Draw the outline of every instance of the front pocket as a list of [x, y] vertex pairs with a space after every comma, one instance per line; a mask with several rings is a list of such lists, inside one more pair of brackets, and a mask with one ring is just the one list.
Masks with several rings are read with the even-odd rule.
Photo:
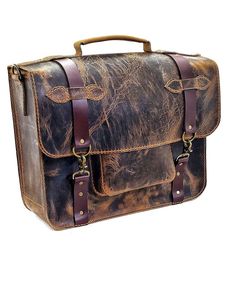
[[175, 168], [170, 144], [156, 148], [148, 149], [139, 151], [122, 153], [115, 153], [96, 156], [92, 156], [92, 170], [95, 189], [101, 194], [109, 196], [114, 196], [126, 192], [159, 184], [171, 182], [175, 176]]

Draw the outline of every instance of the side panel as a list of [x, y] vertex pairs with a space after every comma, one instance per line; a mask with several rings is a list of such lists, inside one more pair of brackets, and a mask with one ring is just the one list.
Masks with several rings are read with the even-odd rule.
[[34, 100], [32, 93], [32, 87], [30, 75], [26, 75], [24, 84], [26, 91], [28, 116], [24, 116], [23, 107], [23, 84], [18, 80], [17, 76], [11, 73], [11, 68], [9, 68], [9, 79], [11, 98], [12, 111], [14, 127], [17, 157], [20, 182], [22, 197], [24, 203], [27, 208], [33, 211], [41, 217], [41, 218], [46, 219], [45, 208], [45, 196], [44, 183], [42, 171], [42, 154], [38, 146], [38, 141]]

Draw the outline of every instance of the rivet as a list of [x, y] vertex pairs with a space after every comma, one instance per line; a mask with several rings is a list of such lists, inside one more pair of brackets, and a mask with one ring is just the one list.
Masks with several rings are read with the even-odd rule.
[[177, 189], [176, 194], [179, 195], [180, 193], [179, 189], [178, 191]]
[[183, 164], [184, 163], [179, 163], [179, 166], [182, 166]]
[[79, 185], [83, 185], [83, 181], [81, 181], [80, 180]]
[[190, 131], [192, 129], [192, 125], [190, 125], [188, 127]]
[[180, 176], [180, 172], [177, 172], [177, 176]]
[[85, 140], [82, 138], [81, 140], [80, 138], [80, 143], [83, 144], [84, 144]]
[[81, 215], [85, 214], [83, 213], [85, 212], [81, 210], [79, 213]]
[[83, 196], [83, 192], [79, 192], [79, 196], [82, 197]]

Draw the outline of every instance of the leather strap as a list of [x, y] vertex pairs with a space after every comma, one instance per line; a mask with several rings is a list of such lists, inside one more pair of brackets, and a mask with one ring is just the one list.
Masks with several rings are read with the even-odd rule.
[[75, 177], [74, 182], [74, 216], [75, 224], [78, 225], [87, 224], [89, 219], [88, 206], [87, 198], [88, 192], [89, 179], [89, 175], [81, 175], [83, 176], [79, 176]]
[[185, 103], [185, 111], [184, 128], [186, 135], [190, 136], [196, 132], [196, 107], [197, 99], [196, 90], [194, 89], [185, 89], [188, 85], [184, 85], [185, 81], [191, 78], [195, 78], [195, 75], [191, 66], [188, 60], [183, 56], [179, 55], [169, 54], [169, 55], [175, 62], [178, 68], [180, 76], [183, 82], [183, 84], [184, 92], [183, 92]]
[[[180, 55], [172, 54], [168, 54], [175, 62], [177, 66], [179, 73], [181, 79], [183, 84], [183, 93], [185, 104], [184, 129], [183, 138], [190, 136], [194, 140], [194, 135], [196, 131], [196, 106], [197, 100], [196, 89], [189, 89], [187, 83], [185, 86], [185, 82], [196, 77], [193, 71], [192, 67], [189, 62], [184, 56]], [[176, 174], [175, 178], [172, 183], [172, 190], [173, 204], [181, 203], [184, 199], [184, 185], [185, 171], [188, 164], [190, 150], [185, 154], [179, 156], [176, 161]]]
[[185, 171], [187, 167], [188, 163], [188, 157], [181, 157], [183, 158], [179, 158], [176, 163], [176, 175], [174, 180], [172, 184], [172, 189], [173, 203], [175, 204], [183, 202], [184, 198], [184, 179]]
[[[89, 135], [88, 116], [88, 106], [87, 99], [78, 99], [80, 98], [72, 100], [74, 128], [74, 135], [75, 149], [76, 153], [82, 152], [86, 152], [89, 147], [90, 143]], [[84, 86], [80, 73], [75, 63], [69, 58], [62, 59], [56, 60], [62, 67], [65, 71], [70, 89], [77, 88], [83, 88]]]
[[81, 45], [84, 45], [97, 42], [110, 41], [117, 40], [130, 41], [134, 42], [143, 43], [143, 48], [145, 52], [152, 52], [151, 48], [151, 44], [148, 40], [131, 36], [123, 35], [111, 35], [107, 36], [103, 36], [92, 38], [81, 40], [78, 41], [74, 43], [74, 47], [76, 50], [76, 55], [81, 57], [82, 53]]
[[[89, 131], [88, 114], [88, 106], [87, 99], [81, 98], [79, 97], [72, 100], [73, 116], [74, 143], [74, 151], [76, 155], [83, 154], [87, 152], [90, 145]], [[88, 192], [89, 176], [88, 174], [82, 175], [78, 173], [74, 173], [74, 219], [75, 225], [80, 225], [87, 224], [89, 219], [88, 204]], [[74, 62], [68, 58], [55, 60], [60, 64], [65, 72], [68, 82], [70, 89], [77, 88], [83, 88], [84, 84], [79, 70]]]

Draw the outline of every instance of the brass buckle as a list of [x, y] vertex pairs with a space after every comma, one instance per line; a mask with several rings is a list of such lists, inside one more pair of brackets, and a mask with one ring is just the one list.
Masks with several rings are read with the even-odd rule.
[[192, 142], [195, 138], [196, 137], [196, 133], [193, 133], [192, 137], [188, 139], [187, 137], [186, 139], [186, 132], [184, 131], [182, 135], [182, 139], [184, 143], [188, 142]]
[[195, 134], [194, 132], [191, 138], [186, 138], [186, 132], [184, 131], [182, 135], [182, 140], [184, 144], [184, 153], [191, 153], [192, 151], [192, 143], [196, 136], [196, 132]]
[[72, 151], [74, 155], [78, 160], [79, 164], [79, 170], [73, 173], [72, 178], [74, 180], [76, 176], [80, 176], [85, 175], [90, 176], [90, 172], [86, 169], [88, 169], [87, 162], [87, 158], [86, 158], [89, 154], [91, 150], [91, 146], [90, 144], [88, 151], [85, 153], [79, 153], [81, 154], [76, 153], [75, 148], [74, 146], [72, 150]]
[[188, 153], [184, 153], [180, 154], [176, 159], [176, 161], [177, 163], [179, 159], [185, 158], [189, 158], [190, 156], [190, 154]]
[[196, 133], [192, 133], [194, 134], [190, 137], [192, 138], [186, 138], [186, 132], [184, 131], [182, 135], [182, 139], [184, 146], [183, 152], [178, 156], [177, 155], [176, 161], [177, 163], [179, 159], [184, 158], [189, 158], [190, 156], [191, 151], [192, 153], [192, 143], [196, 136]]
[[91, 151], [91, 145], [89, 145], [89, 148], [87, 152], [85, 153], [79, 153], [81, 154], [76, 153], [75, 148], [74, 146], [72, 150], [72, 151], [75, 157], [79, 158], [81, 155], [86, 156], [84, 157], [88, 156]]
[[83, 172], [79, 170], [79, 171], [74, 172], [72, 176], [73, 181], [74, 180], [76, 176], [84, 176], [85, 175], [90, 176], [90, 172], [88, 170], [84, 170]]

